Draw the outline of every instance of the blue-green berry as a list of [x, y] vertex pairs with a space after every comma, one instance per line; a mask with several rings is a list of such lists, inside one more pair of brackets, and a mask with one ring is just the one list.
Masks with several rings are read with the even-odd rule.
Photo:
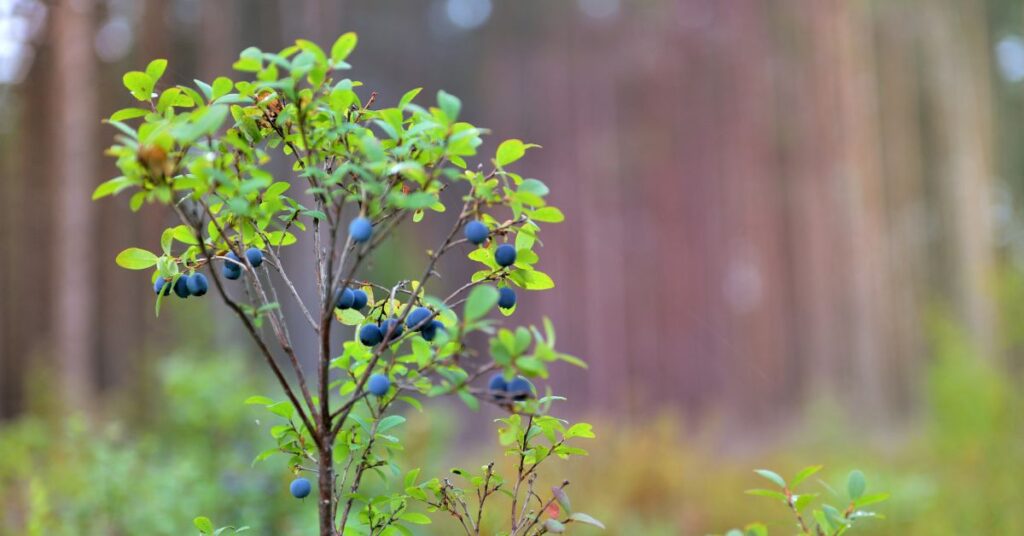
[[365, 242], [370, 239], [373, 229], [372, 223], [367, 217], [358, 217], [350, 222], [349, 229], [349, 235], [353, 242], [360, 243]]
[[250, 265], [254, 268], [259, 267], [262, 263], [264, 258], [263, 253], [260, 249], [256, 248], [250, 248], [245, 251], [245, 255]]
[[517, 302], [517, 297], [513, 289], [507, 287], [503, 287], [499, 289], [498, 307], [505, 309], [509, 309], [515, 306]]
[[362, 327], [359, 332], [359, 339], [362, 344], [368, 346], [374, 346], [383, 341], [383, 333], [380, 327], [375, 324], [367, 324]]
[[292, 481], [290, 485], [290, 491], [293, 496], [300, 499], [306, 497], [311, 493], [312, 487], [310, 482], [308, 479], [299, 477]]
[[208, 290], [208, 282], [206, 277], [201, 273], [197, 272], [187, 277], [187, 286], [189, 293], [195, 296], [202, 296], [206, 294]]
[[383, 374], [377, 373], [370, 377], [367, 383], [367, 390], [372, 394], [376, 396], [384, 396], [390, 388], [390, 382], [387, 376]]
[[495, 261], [500, 267], [507, 267], [513, 265], [516, 260], [516, 251], [515, 247], [509, 244], [502, 244], [496, 248], [494, 255]]
[[478, 220], [473, 220], [466, 224], [464, 230], [464, 234], [467, 240], [472, 243], [478, 245], [486, 241], [489, 235], [489, 229], [484, 223]]

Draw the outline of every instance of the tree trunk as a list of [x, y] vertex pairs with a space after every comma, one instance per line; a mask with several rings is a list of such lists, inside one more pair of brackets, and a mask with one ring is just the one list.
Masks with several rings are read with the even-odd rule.
[[334, 521], [335, 517], [334, 486], [333, 446], [330, 442], [325, 440], [326, 445], [319, 450], [318, 465], [319, 472], [318, 483], [318, 501], [321, 536], [335, 536]]
[[95, 257], [92, 246], [95, 216], [90, 197], [98, 156], [93, 147], [97, 122], [96, 70], [92, 46], [94, 3], [90, 0], [63, 0], [53, 10], [53, 30], [56, 66], [54, 84], [55, 106], [63, 120], [56, 133], [56, 204], [54, 212], [56, 222], [54, 242], [55, 254], [53, 281], [58, 291], [54, 301], [54, 327], [56, 359], [65, 407], [77, 411], [89, 411], [94, 407], [93, 356], [96, 341], [92, 311], [92, 305], [96, 298], [94, 275]]

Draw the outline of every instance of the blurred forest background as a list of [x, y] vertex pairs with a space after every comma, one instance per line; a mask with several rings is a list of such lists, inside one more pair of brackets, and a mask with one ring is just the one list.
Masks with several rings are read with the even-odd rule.
[[[1024, 169], [1024, 2], [1009, 0], [421, 0], [0, 0], [0, 534], [185, 534], [194, 515], [213, 515], [218, 522], [253, 525], [257, 534], [301, 533], [316, 506], [297, 508], [280, 498], [286, 471], [272, 459], [250, 470], [247, 463], [270, 442], [241, 400], [272, 388], [239, 329], [222, 308], [189, 301], [154, 319], [148, 276], [124, 272], [112, 260], [126, 246], [154, 247], [170, 215], [149, 206], [132, 219], [124, 199], [92, 203], [89, 194], [116, 169], [102, 153], [114, 133], [99, 120], [131, 102], [120, 76], [158, 56], [170, 60], [165, 84], [222, 75], [246, 45], [277, 51], [301, 36], [328, 45], [345, 30], [360, 33], [351, 74], [388, 103], [421, 84], [428, 96], [442, 88], [461, 97], [468, 120], [492, 129], [494, 140], [516, 137], [542, 145], [518, 169], [547, 182], [568, 220], [547, 230], [540, 268], [556, 279], [556, 291], [522, 297], [518, 313], [533, 321], [549, 315], [558, 327], [560, 348], [591, 363], [585, 375], [565, 368], [550, 383], [569, 397], [572, 415], [593, 419], [599, 432], [590, 457], [564, 467], [580, 504], [609, 523], [609, 534], [704, 534], [757, 518], [785, 528], [784, 513], [741, 491], [757, 484], [748, 469], [769, 464], [791, 473], [802, 464], [826, 463], [833, 482], [855, 465], [895, 497], [872, 534], [1024, 534], [1024, 487], [1013, 478], [1024, 470], [1024, 404], [1019, 393], [1024, 355], [1024, 227], [1019, 220]], [[497, 452], [489, 413], [468, 416], [454, 406], [421, 427], [410, 460], [442, 471], [461, 456], [484, 463]], [[418, 229], [391, 253], [394, 267], [417, 251]], [[480, 451], [454, 450], [452, 436], [469, 439]], [[452, 263], [450, 284], [469, 273]]]

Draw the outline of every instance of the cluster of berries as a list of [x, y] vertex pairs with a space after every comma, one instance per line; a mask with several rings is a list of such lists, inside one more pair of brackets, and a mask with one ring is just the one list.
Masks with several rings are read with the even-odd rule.
[[189, 275], [182, 275], [173, 282], [160, 277], [154, 282], [154, 292], [158, 295], [162, 294], [166, 296], [170, 294], [172, 290], [179, 298], [186, 298], [190, 296], [202, 296], [206, 294], [208, 290], [208, 282], [206, 277], [202, 273], [196, 272]]

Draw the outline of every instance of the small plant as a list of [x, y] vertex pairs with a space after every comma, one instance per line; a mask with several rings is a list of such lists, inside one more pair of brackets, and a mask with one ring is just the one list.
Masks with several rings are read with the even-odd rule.
[[[797, 487], [821, 470], [823, 465], [805, 467], [788, 482], [777, 473], [766, 469], [754, 470], [757, 474], [775, 485], [778, 489], [748, 489], [747, 494], [765, 497], [781, 502], [792, 514], [799, 534], [811, 536], [839, 536], [853, 528], [858, 521], [869, 518], [884, 518], [879, 514], [871, 511], [863, 510], [864, 507], [884, 501], [890, 496], [886, 493], [878, 493], [866, 494], [867, 485], [865, 475], [859, 470], [854, 470], [848, 476], [845, 494], [836, 491], [821, 481], [822, 485], [835, 497], [846, 504], [840, 508], [823, 502], [819, 507], [813, 507], [819, 493], [799, 492]], [[768, 536], [767, 526], [762, 523], [753, 523], [743, 528], [730, 530], [725, 536]]]
[[[139, 104], [116, 112], [106, 121], [120, 132], [109, 151], [122, 174], [97, 187], [93, 199], [128, 191], [133, 212], [150, 202], [171, 208], [180, 223], [163, 231], [158, 252], [132, 247], [117, 255], [117, 264], [132, 270], [151, 270], [157, 316], [166, 295], [203, 296], [212, 288], [237, 317], [281, 387], [284, 400], [255, 395], [246, 402], [262, 406], [278, 420], [270, 430], [277, 446], [256, 456], [256, 462], [283, 453], [292, 476], [290, 495], [316, 498], [320, 536], [410, 534], [409, 526], [431, 521], [415, 507], [452, 516], [468, 535], [496, 532], [483, 526], [485, 505], [493, 509], [506, 500], [508, 526], [496, 533], [515, 535], [559, 534], [574, 522], [602, 526], [595, 518], [570, 509], [565, 482], [548, 493], [535, 488], [539, 466], [549, 459], [587, 454], [573, 443], [595, 436], [587, 423], [573, 424], [550, 415], [552, 404], [563, 399], [529, 382], [546, 380], [549, 365], [560, 360], [584, 367], [583, 361], [555, 349], [555, 329], [546, 318], [541, 326], [506, 328], [488, 315], [497, 307], [505, 317], [514, 313], [517, 299], [511, 285], [530, 292], [553, 288], [551, 277], [536, 268], [541, 224], [561, 222], [563, 213], [546, 202], [547, 185], [508, 169], [534, 146], [513, 138], [500, 143], [487, 164], [470, 165], [486, 131], [460, 120], [461, 101], [449, 93], [438, 91], [436, 106], [415, 105], [420, 88], [407, 92], [394, 107], [378, 107], [376, 92], [360, 95], [361, 82], [335, 76], [357, 43], [355, 33], [341, 35], [328, 52], [304, 39], [276, 54], [248, 47], [233, 67], [248, 76], [242, 81], [224, 77], [156, 90], [168, 62], [154, 59], [144, 70], [125, 73], [122, 82]], [[482, 401], [504, 409], [497, 435], [518, 468], [514, 476], [500, 477], [491, 462], [478, 472], [454, 471], [469, 485], [465, 490], [446, 478], [420, 478], [418, 469], [402, 471], [395, 462], [403, 444], [395, 432], [405, 421], [398, 404], [421, 410], [421, 398], [454, 395], [475, 410]], [[426, 245], [421, 276], [383, 283], [364, 274], [377, 248], [403, 226], [446, 212], [456, 205], [450, 230], [435, 244]], [[430, 295], [440, 257], [461, 250], [480, 268], [446, 296]], [[311, 272], [298, 275], [282, 259], [281, 250], [305, 239], [316, 257]], [[301, 365], [292, 337], [308, 337], [315, 341], [315, 379]], [[271, 158], [287, 158], [291, 165], [289, 177], [275, 177], [266, 167]], [[335, 348], [330, 333], [339, 324], [352, 327], [352, 339]], [[298, 326], [283, 315], [279, 296], [291, 300], [301, 313]], [[233, 528], [215, 529], [208, 518], [194, 519], [201, 534], [221, 534]], [[315, 283], [315, 297], [302, 296], [294, 282], [298, 276]], [[465, 341], [473, 333], [486, 336], [487, 357]], [[384, 487], [367, 485], [368, 475], [380, 476]], [[503, 379], [481, 387], [482, 379], [494, 373]], [[285, 357], [281, 367], [272, 346]]]

